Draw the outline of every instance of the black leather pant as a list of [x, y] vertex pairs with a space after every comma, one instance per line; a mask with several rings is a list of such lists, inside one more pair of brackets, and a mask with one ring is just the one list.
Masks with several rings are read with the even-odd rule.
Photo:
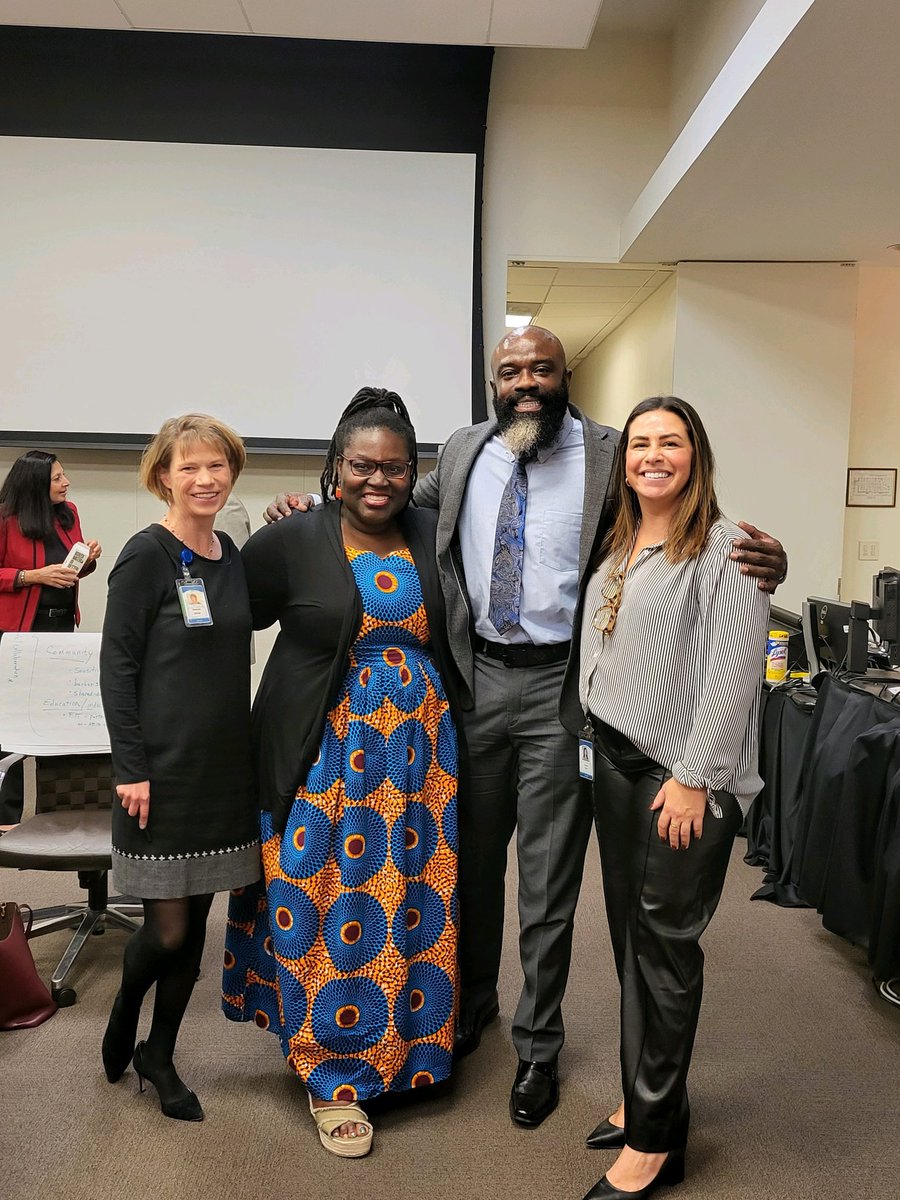
[[669, 773], [659, 767], [632, 777], [621, 773], [598, 750], [595, 754], [594, 804], [602, 867], [605, 902], [621, 990], [621, 1063], [627, 1145], [637, 1150], [656, 1153], [685, 1147], [690, 1116], [686, 1085], [702, 995], [704, 955], [699, 943], [720, 899], [733, 841], [743, 819], [736, 799], [727, 792], [714, 793], [723, 815], [717, 819], [707, 806], [701, 839], [677, 851], [658, 838], [658, 814], [648, 808]]

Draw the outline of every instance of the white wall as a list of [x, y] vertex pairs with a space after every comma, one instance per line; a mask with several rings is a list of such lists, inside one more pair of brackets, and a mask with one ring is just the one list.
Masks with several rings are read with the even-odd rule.
[[[846, 466], [852, 360], [854, 273], [835, 266], [694, 264], [682, 267], [676, 291], [675, 368], [670, 380], [665, 364], [671, 317], [658, 321], [655, 348], [638, 351], [643, 360], [626, 370], [624, 346], [638, 327], [626, 328], [578, 382], [579, 391], [591, 390], [591, 371], [615, 381], [616, 399], [604, 403], [600, 418], [617, 425], [637, 395], [668, 389], [696, 401], [709, 419], [723, 469], [723, 496], [730, 515], [746, 517], [782, 536], [791, 554], [791, 577], [778, 596], [785, 605], [812, 591], [833, 592], [841, 569], [844, 470]], [[670, 46], [665, 39], [621, 37], [583, 52], [497, 50], [487, 129], [483, 228], [485, 339], [488, 352], [503, 330], [508, 258], [522, 258], [605, 262], [617, 260], [620, 222], [669, 145]], [[73, 478], [72, 497], [84, 514], [85, 532], [105, 542], [107, 568], [125, 539], [155, 515], [154, 503], [137, 491], [135, 455], [82, 451], [62, 454]], [[267, 499], [287, 486], [309, 487], [316, 482], [321, 464], [286, 456], [255, 456], [237, 489], [257, 523]], [[103, 576], [84, 584], [84, 628], [97, 629], [102, 619]], [[653, 297], [631, 320], [651, 323]], [[4, 473], [18, 452], [0, 448], [0, 470]], [[662, 309], [673, 302], [663, 288], [654, 300]]]
[[674, 33], [672, 44], [672, 90], [669, 129], [670, 138], [674, 140], [767, 0], [690, 0], [684, 7]]
[[708, 430], [718, 460], [720, 500], [731, 519], [747, 519], [779, 537], [790, 555], [790, 576], [778, 593], [778, 604], [796, 611], [807, 594], [835, 595], [842, 560], [845, 474], [850, 423], [857, 282], [857, 268], [830, 264], [708, 264], [682, 264], [678, 276], [674, 379], [674, 392], [696, 406]]
[[676, 314], [676, 278], [674, 274], [638, 308], [577, 367], [572, 376], [571, 394], [573, 402], [589, 416], [601, 423], [621, 429], [628, 414], [635, 404], [647, 396], [672, 393]]
[[668, 147], [669, 49], [666, 39], [618, 37], [580, 52], [502, 49], [495, 52], [487, 126], [483, 220], [484, 331], [487, 356], [504, 330], [507, 260], [519, 258], [606, 262], [618, 260], [619, 224]]
[[[900, 269], [864, 265], [860, 268], [856, 350], [854, 364], [852, 411], [848, 467], [900, 467], [900, 293]], [[900, 508], [869, 508], [849, 507], [845, 511], [842, 598], [868, 601], [871, 596], [871, 579], [881, 565], [900, 567]], [[860, 561], [858, 557], [859, 540], [878, 541], [880, 550], [877, 561]]]

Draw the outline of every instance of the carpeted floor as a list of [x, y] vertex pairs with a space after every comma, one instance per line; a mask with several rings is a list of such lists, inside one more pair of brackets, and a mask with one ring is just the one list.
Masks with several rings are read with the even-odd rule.
[[[86, 948], [73, 976], [79, 1001], [35, 1030], [0, 1034], [0, 1195], [7, 1200], [142, 1200], [146, 1197], [299, 1200], [495, 1200], [579, 1200], [613, 1158], [584, 1148], [583, 1137], [618, 1102], [616, 989], [600, 904], [597, 854], [592, 848], [583, 892], [566, 1011], [568, 1039], [561, 1062], [562, 1100], [558, 1110], [535, 1132], [513, 1127], [507, 1114], [508, 1092], [517, 1061], [507, 1036], [518, 985], [514, 921], [508, 921], [500, 1021], [488, 1029], [479, 1052], [463, 1062], [448, 1092], [378, 1115], [375, 1150], [367, 1160], [341, 1161], [320, 1149], [300, 1084], [286, 1072], [275, 1036], [224, 1021], [217, 1005], [225, 898], [215, 901], [202, 973], [181, 1037], [178, 1060], [182, 1074], [202, 1099], [207, 1115], [203, 1125], [184, 1125], [163, 1118], [152, 1092], [139, 1095], [133, 1070], [112, 1087], [101, 1073], [99, 1044], [118, 977], [125, 935], [111, 930]], [[825, 931], [815, 913], [748, 902], [761, 875], [742, 863], [740, 842], [720, 910], [706, 938], [707, 986], [691, 1081], [694, 1120], [686, 1183], [674, 1194], [704, 1200], [848, 1200], [895, 1200], [900, 1194], [900, 1011], [876, 996], [861, 953]], [[56, 904], [77, 891], [75, 878], [0, 870], [0, 898]], [[47, 978], [69, 936], [55, 933], [31, 942], [38, 967]]]

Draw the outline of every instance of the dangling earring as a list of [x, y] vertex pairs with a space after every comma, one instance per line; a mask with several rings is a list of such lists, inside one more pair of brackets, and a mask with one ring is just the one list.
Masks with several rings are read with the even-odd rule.
[[337, 500], [342, 500], [342, 490], [339, 484], [334, 489], [334, 495]]

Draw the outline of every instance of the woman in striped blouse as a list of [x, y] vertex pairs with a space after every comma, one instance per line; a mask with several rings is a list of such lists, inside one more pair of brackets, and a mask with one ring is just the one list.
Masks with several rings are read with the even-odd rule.
[[733, 840], [748, 806], [762, 785], [757, 770], [757, 716], [769, 608], [767, 595], [728, 557], [741, 530], [720, 514], [714, 489], [714, 459], [703, 425], [692, 406], [672, 396], [643, 400], [628, 416], [611, 481], [618, 514], [601, 547], [599, 565], [586, 586], [579, 615], [581, 631], [580, 701], [594, 749], [594, 797], [606, 906], [621, 989], [621, 1052], [624, 1104], [587, 1139], [590, 1146], [622, 1148], [614, 1165], [584, 1199], [647, 1196], [659, 1184], [682, 1181], [689, 1117], [686, 1083], [702, 993], [703, 954], [698, 943], [720, 899]]

